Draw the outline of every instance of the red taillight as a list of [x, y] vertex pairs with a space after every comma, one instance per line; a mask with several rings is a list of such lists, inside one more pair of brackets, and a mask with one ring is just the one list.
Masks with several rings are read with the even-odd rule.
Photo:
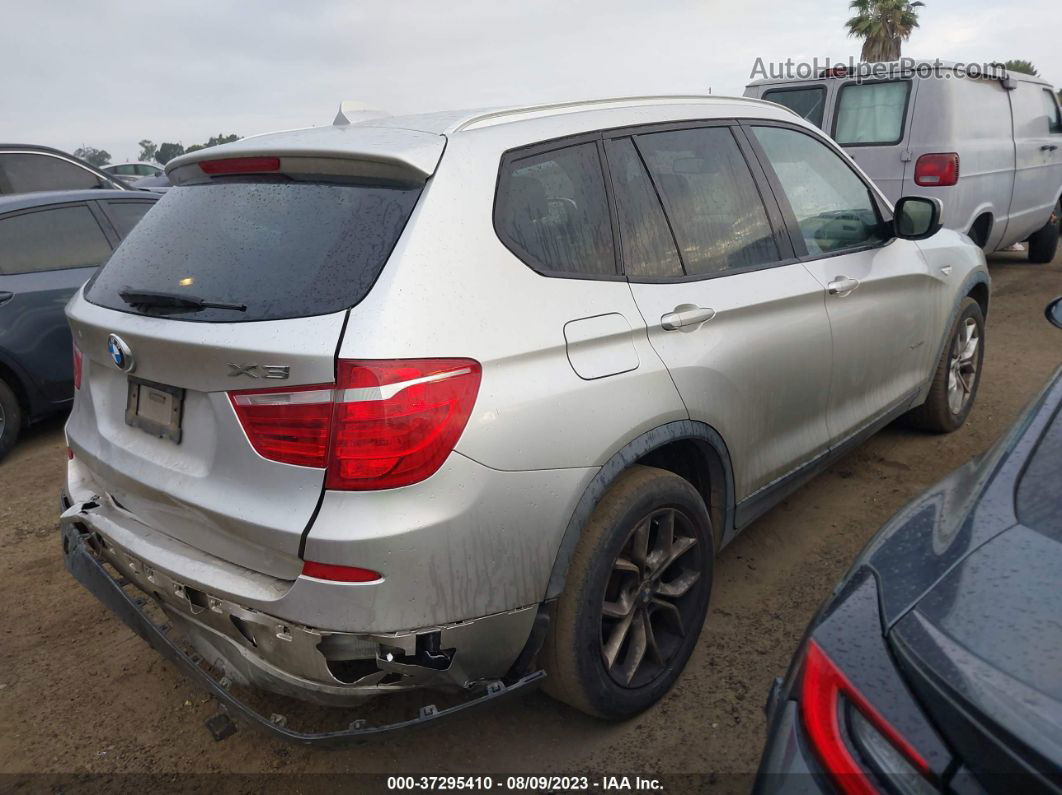
[[467, 422], [477, 395], [481, 373], [480, 364], [470, 359], [427, 359], [423, 360], [338, 361], [337, 393], [332, 431], [332, 441], [326, 488], [345, 490], [365, 490], [400, 487], [424, 480], [439, 468], [455, 446]]
[[942, 187], [956, 185], [959, 178], [959, 157], [957, 153], [936, 153], [923, 155], [918, 158], [915, 166], [914, 179], [916, 185], [927, 187]]
[[74, 454], [71, 448], [67, 447], [66, 450], [68, 460], [73, 460], [74, 456]]
[[481, 372], [480, 364], [471, 359], [427, 359], [419, 360], [337, 361], [337, 383], [282, 389], [257, 389], [230, 393], [230, 399], [251, 444], [258, 453], [267, 459], [303, 466], [327, 468], [325, 487], [338, 490], [375, 490], [409, 485], [425, 479], [437, 471], [454, 447], [467, 422], [477, 395]]
[[252, 446], [262, 457], [279, 462], [308, 467], [324, 468], [327, 464], [334, 384], [321, 384], [283, 389], [257, 389], [228, 393], [235, 411]]
[[875, 795], [879, 791], [854, 757], [842, 734], [842, 696], [922, 775], [929, 776], [929, 766], [921, 755], [879, 714], [816, 643], [811, 640], [807, 649], [801, 686], [801, 709], [804, 725], [816, 753], [841, 790], [847, 795]]
[[374, 571], [358, 567], [327, 564], [310, 561], [305, 561], [302, 573], [305, 576], [321, 579], [340, 582], [373, 582], [381, 579], [382, 575]]
[[73, 381], [75, 390], [81, 389], [83, 363], [82, 354], [75, 343], [72, 349], [73, 371]]
[[256, 157], [238, 157], [203, 161], [199, 163], [200, 170], [209, 175], [240, 174], [278, 171], [280, 167], [280, 159], [275, 157], [254, 156]]

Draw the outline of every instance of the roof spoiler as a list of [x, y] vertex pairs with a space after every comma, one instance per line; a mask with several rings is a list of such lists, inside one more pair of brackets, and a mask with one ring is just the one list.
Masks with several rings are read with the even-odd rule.
[[336, 126], [346, 125], [390, 116], [391, 114], [385, 111], [373, 108], [364, 103], [354, 100], [345, 100], [340, 103], [338, 112], [332, 124]]

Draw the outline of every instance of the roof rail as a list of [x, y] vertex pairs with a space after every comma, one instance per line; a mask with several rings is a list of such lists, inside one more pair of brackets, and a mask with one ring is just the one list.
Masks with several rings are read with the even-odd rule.
[[336, 126], [347, 125], [358, 122], [387, 117], [392, 115], [385, 111], [373, 108], [362, 102], [354, 100], [342, 100], [338, 112], [332, 124]]
[[453, 127], [450, 132], [464, 131], [482, 123], [517, 115], [547, 112], [586, 109], [610, 105], [636, 105], [657, 101], [686, 102], [738, 102], [773, 105], [775, 104], [763, 100], [746, 97], [734, 97], [718, 95], [645, 95], [638, 96], [569, 101], [495, 109], [467, 117]]

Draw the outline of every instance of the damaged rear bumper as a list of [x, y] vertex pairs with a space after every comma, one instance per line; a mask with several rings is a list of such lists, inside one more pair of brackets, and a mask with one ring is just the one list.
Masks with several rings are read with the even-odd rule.
[[[470, 687], [468, 699], [452, 707], [438, 709], [433, 705], [422, 707], [413, 718], [382, 725], [372, 725], [363, 720], [353, 720], [345, 730], [298, 731], [286, 726], [284, 720], [275, 714], [268, 717], [235, 696], [231, 691], [227, 675], [233, 672], [231, 648], [222, 665], [224, 677], [216, 678], [203, 665], [204, 656], [186, 649], [173, 635], [172, 627], [153, 619], [146, 609], [147, 593], [142, 598], [126, 591], [126, 582], [118, 580], [103, 564], [114, 564], [101, 546], [101, 537], [67, 511], [61, 522], [62, 545], [66, 567], [72, 576], [160, 653], [215, 697], [232, 715], [288, 741], [319, 745], [339, 745], [361, 738], [419, 725], [525, 689], [545, 676], [544, 672], [538, 671], [504, 682], [498, 678], [476, 683], [474, 696]], [[182, 615], [160, 600], [156, 591], [156, 602], [175, 623], [194, 633], [210, 628]], [[285, 693], [282, 671], [276, 670], [281, 676], [267, 684], [267, 689]], [[361, 696], [383, 692], [383, 688], [345, 688], [340, 685], [336, 690], [359, 691]], [[302, 680], [295, 679], [290, 694], [306, 698]], [[261, 685], [256, 676], [240, 676], [237, 665], [237, 679]], [[228, 618], [229, 613], [210, 609], [215, 606], [208, 602], [202, 607], [205, 613], [217, 612]], [[429, 676], [424, 681], [445, 679], [445, 671], [439, 671], [443, 676]], [[414, 671], [414, 685], [421, 686], [416, 679], [424, 671]], [[124, 581], [129, 572], [115, 568]], [[260, 675], [261, 668], [258, 662], [251, 670]], [[393, 664], [402, 670], [402, 663], [396, 660]], [[64, 495], [64, 509], [70, 506]], [[310, 699], [327, 703], [329, 699]], [[408, 668], [423, 668], [412, 664]]]

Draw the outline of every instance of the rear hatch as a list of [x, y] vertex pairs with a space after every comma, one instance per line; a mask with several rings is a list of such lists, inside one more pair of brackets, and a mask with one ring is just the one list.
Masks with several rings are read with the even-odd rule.
[[[83, 358], [82, 381], [67, 431], [71, 449], [97, 485], [142, 523], [214, 556], [279, 578], [292, 579], [300, 572], [299, 543], [322, 494], [324, 468], [272, 461], [256, 452], [239, 420], [232, 391], [334, 383], [336, 352], [349, 310], [368, 294], [410, 217], [428, 174], [390, 155], [382, 169], [377, 151], [369, 157], [315, 150], [313, 158], [286, 157], [282, 145], [270, 156], [270, 140], [253, 139], [256, 150], [247, 155], [249, 140], [236, 145], [235, 159], [220, 147], [198, 160], [183, 158], [175, 170], [183, 179], [152, 209], [67, 309], [76, 344]], [[411, 131], [421, 164], [437, 162], [444, 139]], [[423, 156], [429, 137], [438, 142], [434, 160]], [[392, 142], [407, 133], [390, 130]]]

